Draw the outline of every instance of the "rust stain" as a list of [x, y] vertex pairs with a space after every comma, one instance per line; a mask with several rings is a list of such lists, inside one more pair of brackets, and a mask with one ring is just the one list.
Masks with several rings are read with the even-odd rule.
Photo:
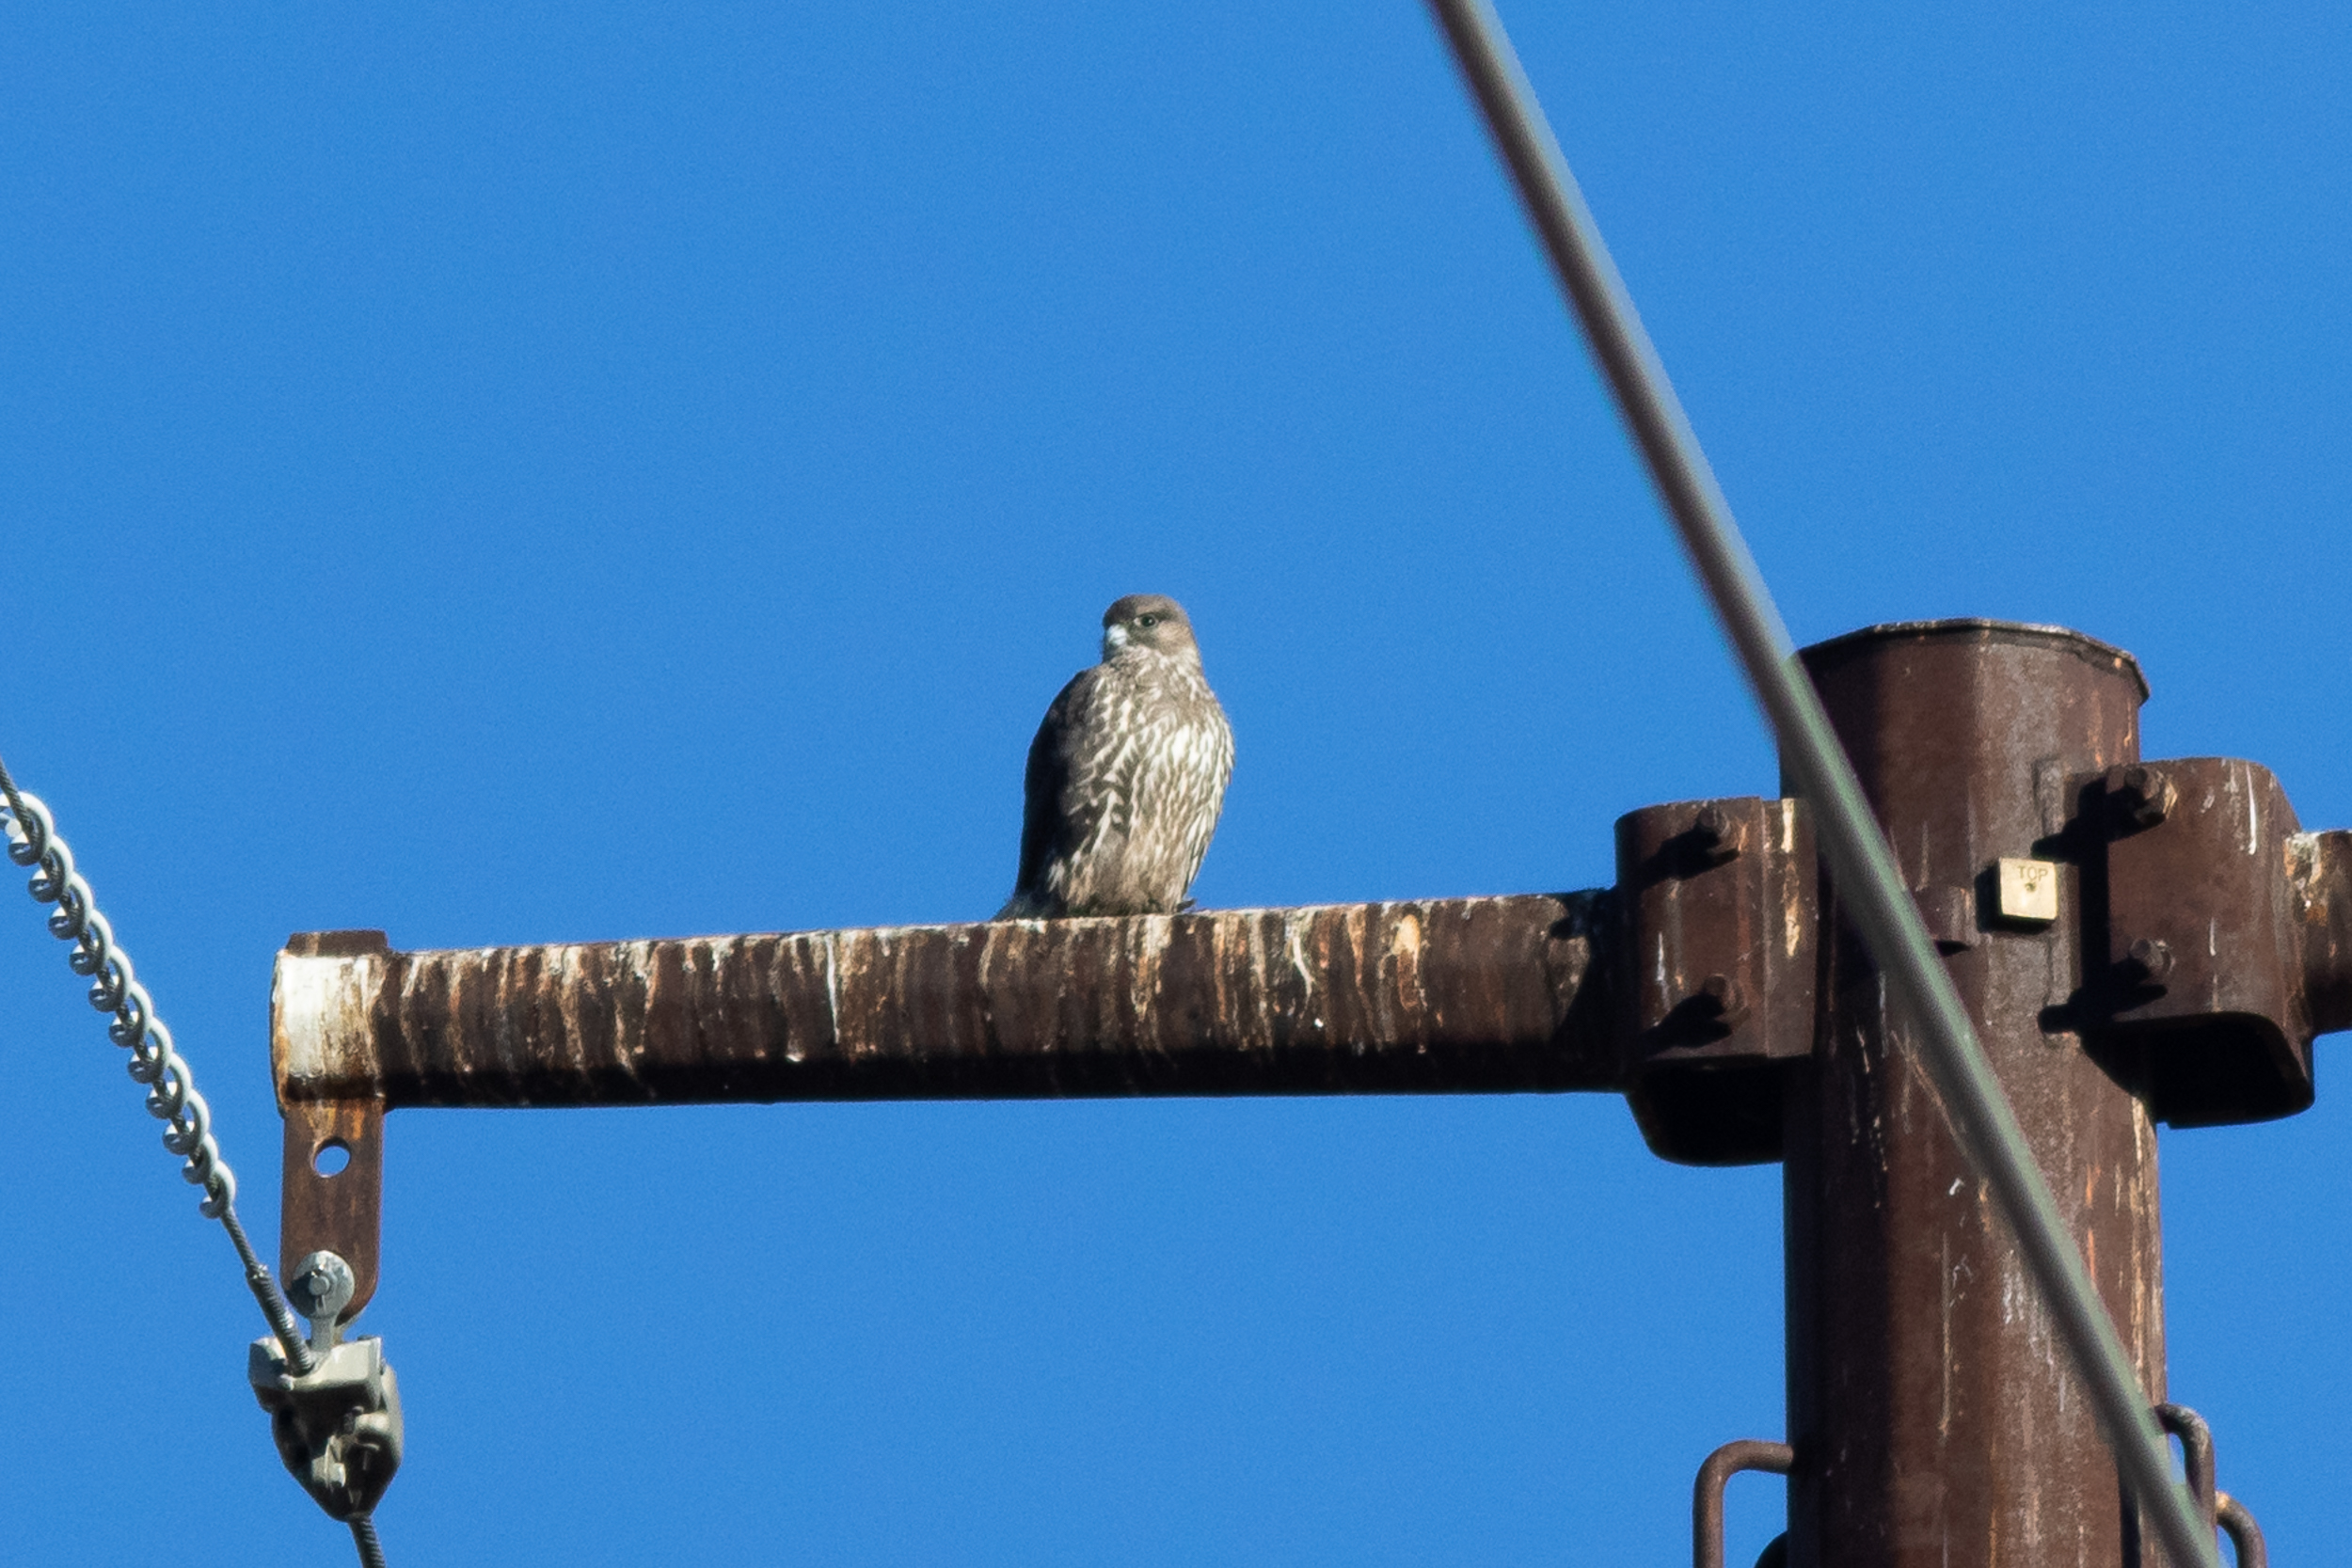
[[1596, 894], [1085, 920], [1034, 921], [461, 951], [280, 956], [272, 1032], [280, 1101], [380, 1094], [389, 1105], [546, 1105], [792, 1100], [1604, 1089], [1620, 1086], [1607, 1010], [1577, 1007], [1595, 962]]

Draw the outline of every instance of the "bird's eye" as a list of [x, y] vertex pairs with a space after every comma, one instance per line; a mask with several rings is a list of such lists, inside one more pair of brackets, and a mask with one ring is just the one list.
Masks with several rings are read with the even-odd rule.
[[1161, 618], [1154, 614], [1146, 614], [1137, 618], [1137, 626], [1145, 628], [1155, 626]]

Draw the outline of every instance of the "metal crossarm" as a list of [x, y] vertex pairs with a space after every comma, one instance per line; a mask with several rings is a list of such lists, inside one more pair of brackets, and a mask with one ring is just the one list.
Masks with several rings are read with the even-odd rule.
[[386, 1110], [422, 1105], [571, 1105], [691, 1102], [1615, 1089], [1619, 1061], [1597, 991], [1613, 907], [1607, 892], [1097, 919], [1070, 919], [451, 951], [392, 952], [380, 931], [306, 936], [278, 958], [272, 1048], [280, 1101], [381, 1100]]

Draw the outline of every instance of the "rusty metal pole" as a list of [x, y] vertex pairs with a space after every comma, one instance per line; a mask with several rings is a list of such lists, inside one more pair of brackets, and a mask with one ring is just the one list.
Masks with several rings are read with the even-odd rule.
[[1439, 23], [1694, 569], [1779, 741], [1791, 792], [1815, 807], [1820, 844], [1932, 1077], [1945, 1111], [2018, 1241], [2031, 1278], [2103, 1430], [2158, 1535], [2182, 1563], [2219, 1568], [2219, 1554], [2201, 1532], [2186, 1490], [2172, 1476], [2163, 1435], [2134, 1370], [2137, 1357], [2102, 1309], [2097, 1289], [1979, 1041], [1918, 912], [1905, 906], [1901, 877], [1812, 684], [1796, 672], [1788, 634], [1574, 181], [1489, 0], [1430, 0]]
[[[1955, 1141], [1933, 1087], [1890, 1021], [1882, 979], [1831, 906], [1825, 934], [1822, 1033], [1814, 1059], [1792, 1074], [1785, 1108], [1789, 1433], [1799, 1457], [1790, 1483], [1790, 1561], [1794, 1568], [2108, 1568], [2140, 1560], [2117, 1467], [2007, 1227]], [[2105, 844], [2084, 804], [2092, 776], [2138, 756], [2137, 710], [2147, 689], [2129, 655], [2072, 632], [1985, 621], [1876, 627], [1804, 650], [1804, 658], [2103, 1299], [2153, 1399], [2165, 1389], [2155, 1138], [2146, 1108], [2074, 1032], [2087, 942], [2104, 944], [2095, 875]], [[1994, 880], [2002, 857], [2058, 863], [2060, 919], [2005, 920]]]

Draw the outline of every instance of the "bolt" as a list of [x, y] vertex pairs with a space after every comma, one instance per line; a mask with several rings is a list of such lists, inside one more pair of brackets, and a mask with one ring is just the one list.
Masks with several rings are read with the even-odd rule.
[[2141, 980], [2159, 981], [2169, 972], [2173, 960], [2169, 945], [2161, 940], [2143, 938], [2134, 941], [2128, 949], [2127, 965]]
[[1738, 856], [1743, 835], [1740, 826], [1719, 803], [1710, 801], [1701, 805], [1694, 816], [1690, 834], [1700, 853], [1711, 863], [1719, 864]]
[[298, 1260], [288, 1281], [288, 1294], [303, 1316], [315, 1319], [335, 1313], [353, 1297], [356, 1283], [348, 1264], [334, 1253], [322, 1251], [310, 1254]]
[[2106, 781], [2107, 795], [2120, 819], [2132, 829], [2146, 829], [2162, 822], [2177, 802], [2177, 788], [2164, 772], [2137, 763], [2109, 769]]
[[1728, 1027], [1735, 1027], [1746, 1019], [1749, 1010], [1743, 992], [1737, 983], [1723, 974], [1710, 974], [1700, 983], [1697, 995], [1714, 1006], [1718, 1022]]

